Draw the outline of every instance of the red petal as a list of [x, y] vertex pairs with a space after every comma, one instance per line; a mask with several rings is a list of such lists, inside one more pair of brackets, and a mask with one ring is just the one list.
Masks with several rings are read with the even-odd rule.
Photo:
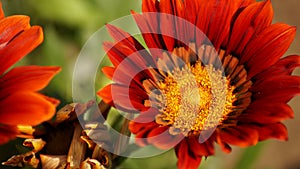
[[[154, 58], [155, 61], [156, 59], [156, 57], [161, 55], [161, 50], [159, 53], [157, 49], [165, 49], [165, 45], [161, 36], [159, 33], [160, 33], [159, 26], [158, 21], [159, 23], [159, 14], [151, 13], [144, 13], [143, 15], [139, 14], [136, 13], [132, 11], [132, 15], [136, 22], [142, 34], [146, 44], [149, 49], [150, 52]], [[155, 49], [157, 50], [152, 50]]]
[[186, 0], [188, 1], [184, 1], [184, 5], [185, 19], [193, 24], [196, 24], [197, 17], [199, 9], [199, 4], [204, 3], [203, 1], [205, 0], [200, 0], [196, 1]]
[[169, 149], [173, 147], [179, 143], [184, 137], [185, 136], [180, 135], [176, 135], [176, 136], [170, 134], [169, 131], [169, 126], [163, 126], [161, 127], [157, 127], [151, 130], [148, 135], [147, 138], [148, 138], [148, 142], [158, 148], [164, 150]]
[[40, 66], [21, 66], [23, 67], [18, 67], [11, 70], [2, 77], [0, 79], [0, 84], [1, 94], [0, 98], [4, 97], [12, 93], [25, 90], [34, 91], [38, 91], [46, 87], [55, 74], [56, 74], [61, 70], [60, 67], [49, 66], [44, 67]]
[[[125, 85], [129, 85], [131, 82], [133, 80], [141, 86], [142, 80], [147, 79], [152, 79], [152, 74], [147, 70], [148, 68], [147, 66], [149, 63], [153, 65], [155, 63], [153, 62], [147, 62], [153, 58], [149, 55], [145, 55], [141, 53], [135, 52], [128, 48], [127, 46], [119, 44], [118, 45], [114, 45], [111, 43], [107, 42], [103, 44], [105, 48], [108, 52], [108, 56], [116, 68], [113, 75], [114, 75], [113, 79], [115, 82], [114, 77], [118, 81], [122, 81]], [[122, 77], [122, 76], [126, 76], [127, 77]]]
[[128, 60], [126, 60], [115, 68], [111, 67], [104, 67], [102, 70], [105, 75], [112, 80], [117, 83], [122, 84], [125, 86], [128, 86], [140, 88], [144, 88], [143, 85], [143, 81], [146, 79], [153, 79], [152, 75], [149, 71], [148, 68], [142, 68]]
[[140, 123], [146, 123], [150, 122], [155, 121], [155, 119], [156, 115], [160, 113], [158, 109], [156, 108], [150, 108], [146, 111], [144, 111], [140, 112], [139, 116], [133, 120], [135, 121], [133, 122]]
[[275, 102], [286, 102], [288, 101], [296, 95], [300, 93], [300, 77], [296, 76], [274, 76], [271, 78], [259, 81], [253, 84], [250, 90], [253, 94], [253, 98], [257, 99], [258, 100], [272, 100], [273, 104]]
[[[174, 16], [176, 16], [176, 12], [175, 14], [177, 8], [175, 4], [171, 3], [175, 1], [171, 0], [161, 0], [159, 4], [160, 6], [161, 13], [172, 14], [170, 15], [163, 15], [165, 14], [160, 15], [160, 22], [164, 24], [160, 24], [160, 31], [163, 36], [162, 36], [165, 43], [166, 47], [168, 50], [169, 51], [173, 51], [175, 43], [176, 31], [175, 19]], [[165, 36], [165, 35], [169, 35], [170, 36]]]
[[142, 12], [159, 12], [159, 1], [157, 0], [143, 0], [142, 3]]
[[218, 129], [217, 128], [218, 131], [216, 135], [216, 141], [221, 147], [222, 151], [226, 153], [230, 153], [232, 150], [230, 146], [222, 140], [219, 133], [223, 131]]
[[[145, 124], [144, 124], [142, 129], [137, 132], [139, 133], [136, 133], [135, 141], [136, 143], [137, 144], [141, 146], [145, 146], [149, 145], [148, 138], [147, 138], [150, 131], [154, 129], [159, 127], [159, 125], [157, 123], [153, 122]], [[137, 127], [136, 125], [135, 127]]]
[[239, 121], [252, 122], [263, 124], [267, 124], [279, 122], [286, 119], [292, 118], [294, 117], [294, 113], [290, 106], [288, 104], [284, 103], [278, 103], [274, 104], [274, 102], [264, 101], [254, 101], [247, 109], [247, 111], [243, 113], [243, 114], [239, 116]]
[[54, 98], [49, 97], [44, 95], [40, 95], [43, 97], [48, 101], [54, 106], [57, 107], [60, 103], [60, 101]]
[[265, 29], [254, 39], [248, 44], [242, 55], [241, 64], [245, 64], [249, 68], [248, 73], [248, 78], [251, 78], [253, 76], [269, 67], [278, 61], [281, 56], [286, 52], [289, 47], [295, 36], [296, 28], [285, 24], [274, 24]]
[[273, 90], [274, 94], [276, 92], [274, 89], [276, 88], [280, 90], [280, 89], [284, 89], [290, 87], [300, 87], [300, 77], [296, 76], [291, 76], [287, 75], [289, 76], [272, 76], [267, 78], [261, 79], [260, 80], [253, 83], [250, 90], [254, 92], [272, 92]]
[[[199, 13], [199, 7], [202, 2], [203, 4], [205, 0], [200, 0], [196, 1], [186, 0], [188, 1], [184, 1], [184, 15], [185, 20], [190, 21], [192, 25], [196, 25], [197, 21], [198, 11]], [[190, 28], [186, 29], [184, 34], [185, 34], [190, 37], [186, 40], [190, 41], [195, 42], [197, 38], [197, 44], [201, 44], [202, 42], [203, 37], [201, 36], [202, 34], [203, 33], [199, 31], [197, 32], [201, 34], [197, 36], [196, 36], [194, 28]], [[190, 25], [189, 27], [191, 27]]]
[[26, 55], [39, 45], [43, 40], [43, 33], [41, 27], [35, 26], [31, 27], [31, 28], [26, 30], [13, 39], [10, 43], [5, 46], [5, 48], [0, 49], [0, 65], [1, 63], [0, 70], [0, 75], [15, 63]]
[[19, 92], [5, 98], [5, 99], [1, 100], [0, 105], [0, 123], [10, 125], [16, 125], [20, 124], [25, 125], [33, 125], [33, 126], [50, 119], [54, 115], [55, 111], [55, 106], [41, 95], [33, 92]]
[[134, 134], [136, 134], [136, 138], [135, 140], [137, 144], [141, 146], [145, 146], [149, 144], [147, 139], [149, 132], [153, 130], [154, 128], [158, 128], [159, 126], [155, 121], [154, 123], [155, 117], [155, 116], [157, 113], [157, 111], [152, 111], [150, 110], [146, 113], [142, 113], [136, 118], [132, 121], [130, 122], [128, 127], [130, 131]]
[[18, 34], [26, 29], [30, 28], [30, 26], [29, 22], [30, 18], [27, 16], [16, 15], [14, 16], [10, 16], [0, 20], [0, 49], [4, 47], [5, 47], [6, 43], [7, 43], [11, 40]]
[[272, 6], [270, 0], [268, 0], [264, 2], [260, 2], [252, 4], [245, 8], [239, 15], [236, 20], [233, 24], [233, 27], [231, 35], [227, 49], [227, 53], [229, 53], [233, 52], [237, 55], [240, 55], [242, 51], [243, 51], [245, 47], [251, 39], [254, 36], [270, 25], [272, 21], [273, 17], [273, 11]]
[[193, 156], [191, 153], [190, 155], [190, 151], [193, 148], [189, 147], [194, 145], [189, 145], [188, 141], [187, 139], [183, 139], [175, 148], [175, 152], [178, 159], [177, 165], [178, 169], [196, 169], [199, 167], [202, 157], [203, 156]]
[[237, 0], [241, 2], [237, 2], [237, 3], [239, 7], [240, 8], [244, 8], [242, 7], [249, 6], [251, 4], [257, 2], [254, 0]]
[[135, 118], [135, 119], [130, 122], [129, 127], [130, 131], [135, 134], [136, 134], [142, 130], [148, 128], [149, 125], [153, 123], [155, 123], [157, 127], [160, 126], [153, 121], [155, 121], [155, 117], [158, 113], [158, 111], [153, 108], [151, 109], [148, 110], [150, 111], [144, 112], [139, 114], [139, 116]]
[[[104, 42], [103, 45], [104, 48], [107, 52], [109, 58], [115, 67], [116, 67], [121, 63], [124, 61], [136, 61], [138, 66], [143, 67], [145, 67], [145, 61], [142, 60], [143, 57], [139, 55], [137, 55], [136, 51], [132, 50], [129, 46], [121, 44], [120, 43], [115, 45], [115, 44], [108, 42]], [[133, 55], [130, 57], [128, 56]]]
[[218, 1], [220, 0], [215, 0], [211, 1], [206, 1], [205, 3], [201, 3], [198, 15], [199, 16], [197, 20], [197, 26], [205, 33], [216, 49], [217, 50], [220, 48], [221, 44], [226, 42], [229, 35], [230, 27], [230, 23], [233, 15], [236, 10], [236, 7], [234, 1], [228, 0]]
[[148, 68], [146, 67], [148, 66], [155, 66], [154, 59], [146, 50], [142, 50], [138, 51], [136, 49], [132, 50], [131, 48], [126, 45], [119, 43], [115, 45], [112, 43], [108, 42], [104, 42], [103, 45], [104, 48], [107, 52], [109, 58], [115, 67], [119, 66], [120, 64], [127, 69], [130, 68], [134, 70], [136, 70], [135, 74]]
[[0, 19], [4, 18], [4, 13], [2, 7], [2, 2], [0, 2]]
[[[146, 130], [150, 131], [154, 126], [157, 127], [158, 127], [160, 126], [156, 123], [152, 121], [150, 122], [141, 123], [139, 122], [131, 121], [129, 125], [129, 130], [134, 134], [139, 134], [141, 131]], [[145, 136], [144, 138], [146, 138]]]
[[193, 24], [188, 23], [187, 21], [183, 19], [185, 17], [185, 13], [186, 9], [184, 9], [184, 2], [181, 0], [162, 0], [164, 1], [160, 1], [160, 8], [162, 13], [170, 14], [172, 15], [167, 15], [161, 14], [160, 17], [161, 23], [165, 23], [160, 25], [160, 30], [162, 35], [165, 42], [166, 46], [169, 51], [173, 51], [174, 47], [174, 45], [177, 46], [188, 46], [190, 42], [190, 39], [196, 38], [193, 35], [195, 30], [195, 26], [194, 25], [196, 22]]
[[106, 26], [110, 34], [114, 39], [117, 43], [121, 43], [121, 44], [126, 46], [132, 50], [133, 51], [143, 50], [144, 48], [137, 40], [128, 33], [112, 25], [108, 24]]
[[[139, 87], [140, 86], [136, 86], [136, 83], [132, 83], [132, 80], [136, 80], [137, 84], [138, 82], [141, 87], [142, 84], [138, 78], [135, 78], [133, 77], [137, 75], [131, 74], [127, 74], [131, 72], [118, 70], [120, 68], [108, 67], [104, 67], [103, 69], [102, 67], [102, 72], [110, 79], [117, 83], [126, 85], [130, 84], [131, 85], [135, 85], [135, 87]], [[119, 71], [116, 71], [117, 70]]]
[[[209, 22], [210, 17], [209, 17], [211, 14], [209, 8], [204, 4], [208, 3], [208, 1], [204, 1], [204, 2], [199, 4], [199, 7], [198, 16], [203, 16], [201, 17], [197, 17], [196, 24], [196, 26], [202, 31], [196, 31], [196, 37], [195, 42], [196, 40], [196, 46], [197, 48], [201, 48], [201, 45], [202, 47], [204, 41], [207, 40], [207, 34], [208, 30]], [[202, 37], [202, 36], [204, 33], [205, 37]]]
[[[109, 70], [110, 67], [104, 67], [106, 68], [102, 69], [105, 75], [109, 78], [115, 82], [119, 84], [123, 84], [125, 86], [131, 86], [133, 88], [143, 88], [142, 80], [143, 81], [145, 79], [141, 73], [137, 74], [139, 75], [132, 75], [127, 73], [132, 73], [129, 71], [123, 71], [114, 68]], [[113, 70], [113, 72], [109, 71], [112, 70]], [[116, 71], [117, 70], [119, 71]]]
[[215, 14], [211, 16], [211, 18], [210, 23], [207, 35], [214, 45], [214, 47], [218, 50], [222, 44], [227, 43], [230, 31], [230, 26], [231, 20], [233, 16], [236, 11], [236, 7], [234, 1], [230, 0], [224, 0], [222, 1], [216, 0], [215, 4], [216, 3], [220, 3], [214, 9]]
[[102, 68], [102, 72], [111, 80], [112, 80], [114, 75], [115, 69], [114, 67], [109, 67], [107, 66]]
[[288, 135], [287, 128], [281, 123], [277, 123], [273, 124], [265, 125], [261, 127], [260, 126], [258, 131], [259, 133], [259, 140], [262, 141], [267, 139], [274, 138], [285, 141], [289, 140], [288, 139]]
[[[8, 126], [0, 125], [0, 145], [7, 143], [9, 140], [14, 139], [19, 132], [18, 131], [16, 127], [14, 126]], [[0, 4], [1, 6], [1, 1]], [[1, 7], [0, 9], [1, 11]]]
[[214, 150], [213, 141], [210, 139], [205, 142], [200, 144], [198, 140], [198, 137], [196, 136], [189, 136], [188, 139], [188, 144], [193, 148], [191, 148], [191, 152], [189, 152], [194, 154], [194, 156], [209, 156], [214, 154]]
[[149, 144], [149, 140], [148, 137], [150, 132], [156, 128], [159, 128], [159, 125], [155, 122], [154, 122], [156, 114], [157, 116], [158, 111], [153, 109], [149, 109], [149, 111], [142, 113], [139, 116], [129, 123], [129, 130], [134, 134], [136, 134], [136, 138], [135, 140], [137, 144], [141, 146], [145, 146]]
[[267, 78], [273, 77], [273, 75], [279, 76], [286, 75], [291, 75], [295, 68], [299, 67], [300, 65], [300, 56], [292, 55], [281, 59], [272, 66], [264, 71], [256, 75], [253, 79], [256, 81]]
[[106, 86], [101, 89], [97, 92], [97, 95], [102, 98], [104, 102], [112, 106], [113, 106], [112, 96], [111, 94], [111, 90], [112, 84], [110, 84]]
[[220, 131], [220, 136], [221, 140], [227, 143], [238, 146], [242, 147], [246, 147], [257, 144], [259, 135], [258, 136], [258, 131], [248, 126], [234, 126], [236, 127], [225, 128], [221, 130]]
[[143, 101], [148, 99], [148, 96], [145, 91], [139, 88], [133, 88], [126, 86], [122, 86], [118, 84], [111, 84], [98, 91], [97, 93], [103, 100], [105, 102], [116, 107], [116, 108], [121, 110], [138, 112], [140, 111], [147, 110], [148, 108], [144, 106]]

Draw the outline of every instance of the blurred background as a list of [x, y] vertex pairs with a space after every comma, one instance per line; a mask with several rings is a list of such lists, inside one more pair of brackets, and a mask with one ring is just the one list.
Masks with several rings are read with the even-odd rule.
[[[6, 15], [22, 14], [30, 16], [32, 25], [39, 25], [43, 26], [45, 39], [43, 44], [17, 64], [57, 65], [63, 68], [62, 72], [53, 79], [51, 83], [43, 92], [50, 96], [54, 97], [61, 100], [61, 106], [66, 104], [72, 102], [72, 73], [76, 59], [81, 49], [90, 36], [105, 24], [126, 15], [130, 15], [130, 10], [140, 12], [141, 8], [141, 0], [38, 0], [2, 0], [4, 10]], [[271, 140], [260, 143], [256, 146], [248, 148], [241, 148], [233, 147], [232, 154], [225, 154], [218, 149], [216, 155], [207, 159], [202, 161], [200, 169], [300, 169], [300, 136], [299, 132], [300, 126], [300, 97], [296, 97], [290, 103], [295, 113], [295, 119], [286, 121], [289, 133], [289, 141], [285, 142], [281, 142], [276, 140]], [[145, 169], [170, 169], [175, 168], [176, 158], [173, 150], [159, 156], [143, 159], [128, 159], [119, 167], [126, 169], [138, 169], [142, 167]], [[300, 0], [272, 0], [275, 15], [274, 22], [282, 22], [300, 27], [300, 11], [298, 8], [300, 4]], [[23, 151], [21, 144], [22, 140], [16, 140], [5, 145], [0, 146], [0, 162], [7, 160], [9, 157]], [[300, 35], [298, 29], [296, 38], [286, 55], [293, 54], [300, 54]], [[300, 74], [300, 70], [296, 70], [295, 74]], [[0, 166], [0, 168], [10, 168], [8, 167]], [[99, 49], [101, 48], [101, 44], [99, 44]]]

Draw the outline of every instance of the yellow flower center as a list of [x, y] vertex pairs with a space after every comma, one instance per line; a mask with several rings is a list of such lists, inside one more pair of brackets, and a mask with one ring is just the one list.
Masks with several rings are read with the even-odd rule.
[[233, 109], [232, 103], [234, 102], [236, 97], [233, 93], [233, 87], [229, 85], [229, 82], [221, 70], [217, 70], [211, 65], [204, 66], [197, 61], [195, 64], [191, 65], [188, 64], [181, 68], [178, 67], [167, 73], [167, 76], [161, 81], [157, 82], [158, 85], [161, 92], [160, 99], [163, 105], [160, 109], [161, 114], [156, 116], [156, 122], [164, 126], [169, 125], [170, 127], [169, 132], [174, 135], [181, 133], [185, 135], [193, 133], [198, 133], [203, 130], [211, 129], [219, 125]]

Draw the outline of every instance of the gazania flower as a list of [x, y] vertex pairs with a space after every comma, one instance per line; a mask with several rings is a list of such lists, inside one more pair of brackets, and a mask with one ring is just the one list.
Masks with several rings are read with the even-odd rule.
[[[129, 128], [136, 137], [136, 141], [140, 146], [151, 144], [162, 149], [167, 149], [175, 145], [175, 151], [178, 158], [178, 168], [185, 169], [197, 168], [203, 158], [214, 154], [214, 143], [219, 144], [224, 152], [231, 152], [231, 145], [245, 147], [257, 144], [257, 142], [272, 138], [287, 140], [287, 130], [282, 121], [293, 117], [293, 112], [288, 103], [296, 94], [300, 93], [300, 77], [290, 75], [300, 64], [300, 58], [296, 56], [281, 57], [288, 49], [295, 36], [295, 27], [280, 23], [272, 24], [273, 11], [270, 0], [262, 2], [255, 2], [255, 0], [159, 0], [143, 0], [142, 9], [143, 13], [133, 15], [149, 50], [145, 50], [143, 46], [133, 37], [118, 28], [108, 25], [109, 30], [116, 43], [105, 42], [104, 46], [114, 67], [107, 67], [103, 69], [104, 73], [116, 83], [107, 86], [98, 92], [99, 96], [106, 102], [119, 109], [129, 112], [139, 112], [138, 117], [130, 122]], [[196, 27], [192, 29], [179, 19], [183, 19]], [[197, 32], [198, 28], [207, 36], [207, 39]]]
[[37, 26], [30, 26], [28, 16], [17, 15], [13, 16], [5, 17], [2, 9], [2, 5], [0, 2], [0, 144], [5, 143], [11, 139], [15, 138], [17, 135], [28, 134], [27, 132], [30, 132], [30, 126], [37, 125], [42, 122], [50, 119], [55, 114], [55, 108], [59, 101], [48, 97], [38, 93], [39, 90], [43, 89], [60, 69], [59, 67], [50, 66], [46, 67], [36, 66], [24, 66], [18, 67], [8, 70], [10, 67], [39, 45], [43, 40], [43, 33], [41, 27]]

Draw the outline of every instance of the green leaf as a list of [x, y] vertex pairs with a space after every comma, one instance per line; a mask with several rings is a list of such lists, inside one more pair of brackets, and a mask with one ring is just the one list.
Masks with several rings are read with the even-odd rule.
[[265, 147], [266, 143], [262, 142], [260, 143], [259, 143], [255, 146], [250, 147], [244, 150], [241, 156], [240, 157], [240, 161], [239, 159], [234, 169], [251, 169], [255, 163], [263, 149]]

